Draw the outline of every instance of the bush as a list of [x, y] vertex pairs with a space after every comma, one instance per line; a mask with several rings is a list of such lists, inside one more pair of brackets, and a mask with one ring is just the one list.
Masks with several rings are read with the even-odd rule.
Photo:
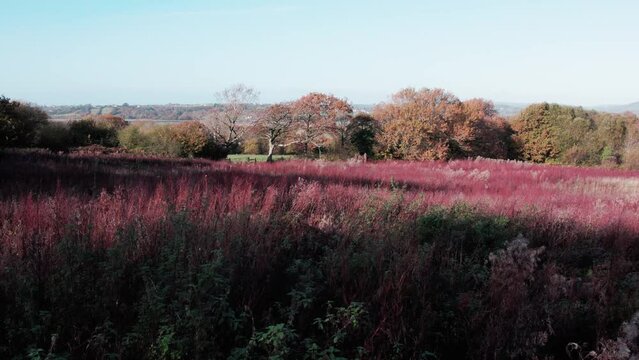
[[67, 125], [62, 123], [51, 122], [40, 129], [38, 137], [38, 147], [45, 148], [54, 151], [67, 151], [72, 143], [72, 139], [71, 134]]
[[30, 105], [11, 100], [5, 97], [0, 97], [0, 147], [29, 147], [34, 145], [37, 139], [36, 137], [38, 130], [48, 122], [48, 115], [40, 109]]
[[202, 123], [195, 121], [187, 121], [170, 127], [170, 130], [174, 138], [180, 146], [180, 156], [189, 157], [193, 157], [199, 155], [205, 148], [209, 140], [210, 136], [208, 131]]
[[73, 146], [86, 146], [95, 144], [110, 147], [114, 147], [119, 145], [117, 129], [108, 122], [97, 121], [91, 118], [84, 119], [70, 122], [69, 129]]
[[222, 146], [215, 142], [209, 132], [201, 123], [192, 121], [174, 125], [133, 124], [119, 131], [118, 136], [121, 145], [130, 150], [152, 154], [176, 157], [202, 157], [212, 159], [221, 159], [226, 157], [227, 153]]
[[109, 114], [100, 115], [95, 117], [94, 119], [97, 124], [104, 127], [119, 130], [123, 129], [127, 126], [127, 122], [121, 117]]
[[265, 149], [265, 145], [263, 141], [261, 141], [261, 139], [257, 137], [252, 137], [248, 139], [243, 143], [243, 154], [247, 154], [251, 155], [256, 154], [264, 154], [266, 153]]
[[173, 134], [169, 126], [159, 126], [151, 124], [141, 123], [128, 126], [118, 132], [118, 138], [121, 145], [127, 149], [136, 152], [140, 152], [158, 155], [177, 157], [180, 156], [180, 147]]

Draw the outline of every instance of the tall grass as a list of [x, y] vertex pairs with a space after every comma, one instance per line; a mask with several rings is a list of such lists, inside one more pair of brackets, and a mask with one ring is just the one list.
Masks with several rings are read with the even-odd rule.
[[639, 309], [638, 229], [639, 173], [606, 169], [559, 167], [486, 160], [433, 163], [391, 162], [358, 164], [291, 161], [268, 164], [235, 164], [197, 160], [171, 160], [124, 155], [96, 156], [8, 152], [0, 157], [0, 308], [3, 324], [0, 331], [0, 357], [143, 358], [358, 358], [520, 358], [559, 356], [568, 342], [586, 342], [596, 352], [599, 339], [616, 338], [617, 329]]

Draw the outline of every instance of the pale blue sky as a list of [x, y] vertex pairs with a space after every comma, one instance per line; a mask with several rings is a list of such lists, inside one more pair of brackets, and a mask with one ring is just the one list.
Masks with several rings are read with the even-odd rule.
[[361, 0], [275, 1], [79, 0], [0, 0], [0, 94], [41, 104], [198, 103], [214, 102], [214, 93], [234, 83], [243, 83], [259, 90], [262, 103], [289, 100], [310, 91], [330, 92], [356, 103], [376, 103], [405, 86], [445, 88], [462, 98], [482, 97], [498, 101], [518, 102], [549, 101], [571, 104], [591, 105], [639, 101], [639, 0], [515, 0], [387, 1]]

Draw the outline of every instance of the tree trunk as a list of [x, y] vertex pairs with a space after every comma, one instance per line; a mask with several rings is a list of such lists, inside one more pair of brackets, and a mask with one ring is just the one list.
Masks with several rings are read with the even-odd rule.
[[272, 139], [269, 139], [269, 145], [268, 143], [269, 149], [268, 151], [267, 162], [271, 163], [272, 161], [273, 163], [273, 151], [275, 146], [272, 141]]

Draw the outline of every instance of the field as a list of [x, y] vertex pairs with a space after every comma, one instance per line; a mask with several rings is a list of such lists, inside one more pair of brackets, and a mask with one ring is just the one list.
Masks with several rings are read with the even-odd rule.
[[634, 351], [639, 297], [639, 173], [621, 170], [535, 165], [514, 161], [472, 160], [445, 162], [387, 162], [351, 163], [296, 160], [253, 164], [137, 157], [128, 155], [94, 156], [8, 151], [0, 156], [0, 358], [100, 358], [147, 359], [212, 358], [330, 359], [334, 358], [427, 359], [566, 358], [566, 345], [576, 342], [584, 355], [590, 350], [609, 360], [629, 349]]
[[[254, 155], [246, 154], [232, 154], [227, 156], [226, 158], [232, 162], [266, 162], [268, 155], [252, 154]], [[290, 160], [296, 157], [293, 155], [273, 155], [273, 160], [275, 161], [286, 160]]]

